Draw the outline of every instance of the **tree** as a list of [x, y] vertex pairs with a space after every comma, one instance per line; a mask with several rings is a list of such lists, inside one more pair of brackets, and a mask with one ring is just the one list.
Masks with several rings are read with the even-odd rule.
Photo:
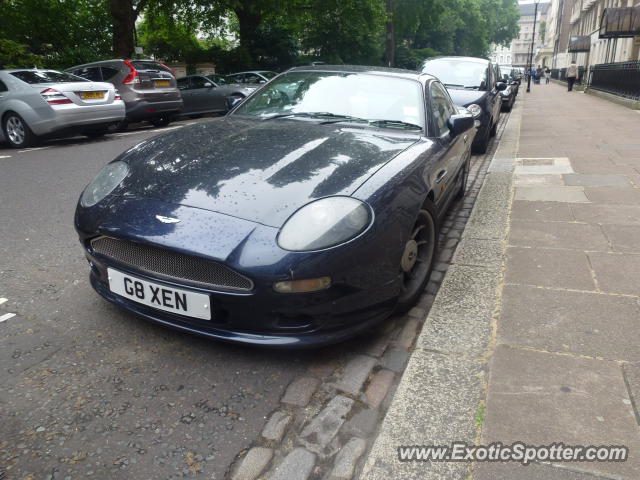
[[134, 54], [135, 40], [135, 23], [141, 13], [147, 4], [149, 0], [109, 0], [109, 8], [112, 18], [112, 47], [114, 56], [120, 58], [129, 58]]

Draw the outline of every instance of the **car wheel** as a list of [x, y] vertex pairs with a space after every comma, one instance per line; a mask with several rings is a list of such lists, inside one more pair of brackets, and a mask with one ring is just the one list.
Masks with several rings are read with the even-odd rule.
[[505, 105], [503, 109], [506, 112], [510, 112], [512, 108], [514, 100], [513, 98], [508, 102], [510, 103], [505, 104]]
[[169, 125], [173, 119], [173, 115], [165, 115], [161, 116], [150, 121], [156, 127], [163, 127]]
[[24, 120], [17, 113], [11, 112], [3, 118], [2, 126], [6, 140], [12, 148], [25, 148], [30, 147], [36, 144], [38, 139], [36, 135], [32, 131]]
[[470, 166], [470, 154], [469, 157], [465, 162], [462, 168], [461, 177], [461, 184], [459, 189], [456, 195], [456, 199], [462, 199], [465, 194], [468, 181]]
[[490, 136], [489, 129], [487, 128], [483, 137], [478, 143], [474, 143], [472, 147], [472, 149], [474, 153], [483, 154], [487, 152], [490, 139]]
[[119, 132], [123, 132], [127, 130], [129, 124], [128, 120], [124, 119], [114, 124], [107, 129], [111, 133]]
[[424, 290], [431, 273], [436, 255], [437, 243], [437, 228], [434, 211], [432, 204], [427, 204], [420, 210], [410, 235], [405, 244], [400, 263], [400, 269], [402, 277], [402, 285], [397, 307], [398, 312], [407, 311], [414, 305]]

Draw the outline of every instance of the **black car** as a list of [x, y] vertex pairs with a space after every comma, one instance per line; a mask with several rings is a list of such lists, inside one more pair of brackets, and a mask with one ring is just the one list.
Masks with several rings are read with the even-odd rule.
[[504, 66], [500, 66], [500, 73], [502, 80], [507, 86], [507, 88], [501, 91], [500, 94], [502, 98], [502, 111], [510, 111], [514, 104], [519, 91], [520, 81], [520, 77], [517, 71], [514, 67]]
[[495, 135], [501, 109], [501, 97], [499, 92], [508, 86], [498, 78], [494, 64], [485, 59], [470, 57], [435, 57], [425, 60], [422, 65], [421, 71], [437, 77], [446, 87], [452, 99], [457, 105], [465, 107], [474, 115], [478, 131], [473, 144], [474, 151], [478, 153], [486, 152], [490, 138]]
[[423, 293], [437, 254], [438, 225], [451, 203], [465, 194], [475, 122], [470, 113], [455, 106], [441, 83], [432, 76], [404, 70], [348, 66], [308, 66], [282, 74], [245, 99], [224, 118], [192, 125], [146, 140], [111, 161], [81, 195], [74, 222], [90, 265], [92, 287], [108, 300], [143, 317], [174, 328], [222, 340], [283, 347], [302, 347], [337, 342], [369, 329], [399, 309], [408, 310]]

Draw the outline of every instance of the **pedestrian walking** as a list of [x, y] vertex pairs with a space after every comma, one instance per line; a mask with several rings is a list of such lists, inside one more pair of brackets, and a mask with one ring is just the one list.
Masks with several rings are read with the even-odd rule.
[[574, 59], [571, 63], [571, 65], [567, 68], [566, 75], [568, 86], [568, 90], [570, 93], [573, 89], [574, 84], [576, 81], [578, 77], [578, 68], [576, 64]]
[[551, 70], [547, 67], [544, 72], [545, 80], [545, 84], [549, 84], [550, 82], [550, 80]]

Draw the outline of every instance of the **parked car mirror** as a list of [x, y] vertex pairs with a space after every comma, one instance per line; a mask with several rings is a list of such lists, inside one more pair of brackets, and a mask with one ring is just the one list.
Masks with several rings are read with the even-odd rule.
[[498, 91], [502, 91], [506, 89], [507, 88], [507, 84], [503, 82], [497, 82], [496, 84], [496, 88]]
[[448, 122], [448, 127], [452, 136], [456, 136], [474, 127], [474, 117], [469, 114], [459, 114], [457, 115], [453, 115], [449, 118]]
[[213, 86], [213, 84], [208, 82], [204, 84], [204, 87], [207, 88], [212, 88]]
[[511, 85], [519, 85], [519, 82], [516, 80], [515, 80], [511, 82]]

